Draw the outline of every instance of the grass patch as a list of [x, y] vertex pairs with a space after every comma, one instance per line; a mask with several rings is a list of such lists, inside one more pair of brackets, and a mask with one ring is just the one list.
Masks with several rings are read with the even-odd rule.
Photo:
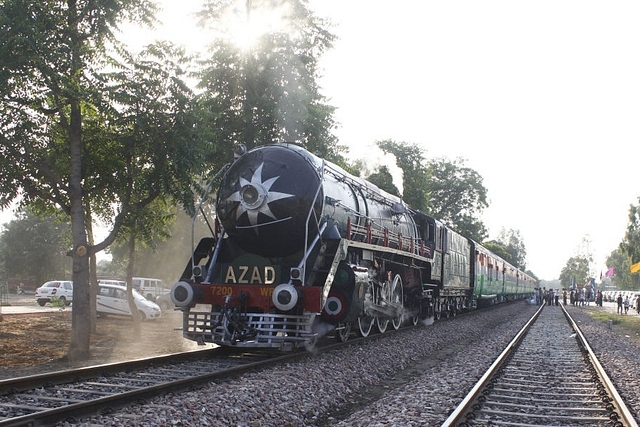
[[604, 311], [588, 311], [589, 315], [596, 320], [606, 325], [611, 320], [613, 327], [623, 331], [627, 335], [628, 335], [637, 342], [640, 343], [640, 316], [630, 310], [628, 315], [621, 315]]

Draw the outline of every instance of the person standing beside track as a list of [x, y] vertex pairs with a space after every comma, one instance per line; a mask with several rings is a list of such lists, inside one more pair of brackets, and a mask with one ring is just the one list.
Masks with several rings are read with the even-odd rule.
[[616, 300], [617, 304], [617, 314], [622, 314], [622, 309], [623, 299], [621, 294], [619, 293]]
[[624, 304], [624, 313], [625, 315], [629, 313], [628, 312], [630, 304], [629, 296], [628, 295], [625, 297]]

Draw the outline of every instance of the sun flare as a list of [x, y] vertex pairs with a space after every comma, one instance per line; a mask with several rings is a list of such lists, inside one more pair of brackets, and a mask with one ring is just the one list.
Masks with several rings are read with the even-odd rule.
[[250, 49], [256, 46], [264, 35], [272, 33], [284, 32], [288, 32], [291, 12], [290, 8], [286, 2], [279, 4], [275, 2], [267, 0], [238, 0], [237, 6], [234, 10], [233, 15], [227, 19], [229, 31], [229, 35], [232, 41], [243, 50]]

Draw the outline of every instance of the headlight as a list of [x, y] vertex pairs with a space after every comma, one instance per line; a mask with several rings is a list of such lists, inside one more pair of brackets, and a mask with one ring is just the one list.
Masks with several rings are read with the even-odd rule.
[[298, 301], [298, 294], [294, 286], [290, 284], [281, 284], [276, 287], [272, 295], [272, 301], [279, 310], [286, 311], [290, 310], [295, 307]]
[[194, 298], [194, 292], [192, 287], [189, 283], [181, 281], [174, 284], [171, 290], [170, 295], [172, 302], [178, 307], [185, 307], [190, 306]]

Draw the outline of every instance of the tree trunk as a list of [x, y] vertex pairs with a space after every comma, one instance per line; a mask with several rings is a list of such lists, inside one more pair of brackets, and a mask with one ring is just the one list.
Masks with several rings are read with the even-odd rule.
[[83, 206], [82, 171], [82, 159], [83, 149], [81, 129], [81, 110], [78, 102], [71, 102], [71, 108], [69, 128], [70, 144], [70, 175], [69, 190], [71, 222], [73, 249], [71, 254], [73, 261], [73, 280], [74, 284], [72, 318], [72, 330], [69, 351], [69, 361], [87, 360], [90, 356], [90, 338], [91, 324], [89, 274], [89, 266], [90, 248], [88, 247]]
[[[97, 333], [97, 293], [98, 289], [97, 276], [97, 265], [96, 254], [92, 251], [89, 262], [90, 262], [89, 286], [90, 292], [89, 302], [90, 310], [90, 321], [91, 325], [90, 332], [93, 334]], [[90, 211], [86, 216], [88, 239], [90, 246], [93, 247], [95, 242], [94, 237], [92, 223], [92, 216]]]
[[135, 263], [135, 233], [131, 233], [129, 240], [129, 258], [127, 268], [127, 295], [133, 323], [133, 334], [134, 338], [141, 338], [142, 333], [141, 316], [135, 303], [133, 296], [133, 283], [132, 281]]

